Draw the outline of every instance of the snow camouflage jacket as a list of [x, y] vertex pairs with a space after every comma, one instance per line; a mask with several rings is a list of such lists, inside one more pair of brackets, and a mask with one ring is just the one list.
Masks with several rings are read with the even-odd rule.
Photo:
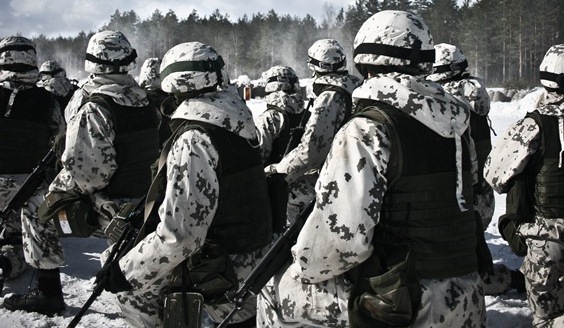
[[[290, 183], [299, 179], [304, 175], [312, 173], [316, 175], [324, 162], [334, 137], [337, 131], [341, 126], [346, 110], [346, 100], [340, 92], [332, 91], [324, 91], [317, 96], [310, 110], [311, 115], [305, 127], [304, 133], [298, 146], [285, 156], [276, 167], [276, 172], [287, 174], [286, 180]], [[353, 75], [342, 75], [333, 73], [320, 76], [314, 79], [313, 84], [320, 84], [339, 87], [350, 93], [361, 83], [360, 79]]]
[[[172, 145], [167, 157], [167, 183], [163, 202], [158, 209], [160, 221], [155, 232], [150, 233], [120, 260], [120, 266], [125, 276], [138, 292], [157, 290], [167, 286], [173, 269], [188, 257], [202, 247], [218, 206], [217, 201], [219, 194], [218, 178], [215, 170], [219, 162], [218, 153], [208, 135], [197, 129], [192, 129], [183, 133]], [[258, 138], [251, 111], [240, 97], [231, 88], [216, 92], [206, 93], [201, 96], [183, 101], [173, 114], [172, 119], [200, 121], [224, 128], [250, 141]], [[237, 279], [242, 283], [262, 255], [264, 249], [250, 253], [230, 255]], [[227, 314], [230, 308], [220, 305], [207, 308], [212, 318], [218, 322]], [[249, 303], [254, 310], [256, 300], [251, 296]], [[241, 321], [241, 314], [249, 316], [242, 311], [233, 319]]]
[[283, 91], [276, 91], [267, 95], [264, 99], [267, 105], [267, 109], [256, 119], [256, 123], [258, 131], [259, 141], [261, 149], [261, 155], [264, 163], [268, 159], [272, 151], [274, 142], [280, 135], [284, 127], [287, 123], [284, 115], [279, 111], [268, 106], [272, 106], [285, 111], [290, 114], [301, 114], [304, 110], [304, 103], [303, 96], [298, 93], [289, 94]]
[[[48, 188], [50, 192], [57, 192], [73, 191], [83, 194], [91, 194], [96, 205], [95, 209], [106, 216], [102, 219], [111, 219], [118, 209], [123, 200], [108, 200], [104, 194], [96, 192], [106, 187], [117, 168], [116, 153], [113, 143], [115, 136], [110, 112], [96, 103], [90, 102], [83, 104], [90, 95], [101, 94], [111, 96], [117, 104], [127, 106], [141, 108], [148, 105], [148, 99], [144, 90], [139, 87], [131, 75], [125, 74], [114, 74], [110, 75], [91, 75], [81, 89], [76, 91], [65, 111], [65, 116], [68, 120], [65, 148], [61, 158], [63, 168]], [[83, 151], [89, 149], [88, 153]]]
[[[477, 115], [483, 117], [488, 115], [490, 110], [490, 99], [482, 79], [465, 74], [462, 78], [441, 83], [444, 89], [456, 98], [469, 104], [471, 111], [471, 115]], [[483, 178], [483, 174], [479, 174], [478, 179], [478, 188], [475, 188], [474, 209], [480, 216], [484, 231], [490, 223], [493, 217], [495, 202], [493, 190]], [[483, 168], [486, 152], [483, 156], [478, 158], [478, 165]], [[487, 147], [482, 151], [489, 151], [492, 142], [488, 139], [489, 146], [483, 145], [480, 147]], [[476, 133], [483, 133], [481, 130]], [[482, 172], [480, 169], [478, 172]]]
[[[529, 249], [520, 269], [527, 278], [527, 290], [529, 305], [533, 314], [533, 324], [540, 326], [561, 327], [564, 321], [561, 310], [563, 307], [561, 277], [553, 273], [561, 271], [560, 267], [563, 260], [561, 239], [564, 234], [564, 224], [562, 218], [555, 218], [545, 219], [537, 214], [533, 222], [521, 223], [518, 227], [518, 235], [525, 237]], [[498, 193], [506, 193], [512, 178], [524, 171], [534, 154], [540, 149], [541, 135], [540, 127], [532, 117], [525, 117], [510, 125], [504, 134], [499, 137], [486, 162], [484, 172], [485, 178]], [[539, 103], [535, 109], [541, 114], [558, 118], [559, 123], [558, 132], [559, 136], [546, 136], [551, 138], [551, 142], [559, 144], [561, 162], [563, 157], [564, 140], [564, 95], [545, 91]], [[563, 164], [560, 169], [564, 169]]]
[[[350, 284], [344, 276], [347, 272], [369, 258], [373, 250], [372, 239], [375, 226], [379, 223], [381, 206], [387, 187], [387, 169], [396, 163], [389, 163], [391, 146], [389, 131], [384, 124], [362, 117], [354, 117], [336, 135], [316, 185], [316, 205], [307, 220], [292, 251], [294, 262], [280, 279], [280, 302], [294, 308], [296, 320], [300, 315], [336, 328], [346, 326], [346, 309]], [[377, 75], [369, 79], [352, 93], [354, 102], [364, 99], [378, 100], [402, 110], [441, 136], [458, 140], [469, 125], [469, 108], [449, 94], [437, 83], [398, 73]], [[466, 276], [437, 280], [421, 280], [422, 294], [421, 308], [413, 327], [479, 327], [485, 323], [485, 309], [479, 274], [473, 273]], [[334, 318], [338, 308], [345, 313], [344, 317]], [[464, 200], [461, 198], [459, 206], [464, 207]], [[457, 153], [459, 163], [461, 153]]]

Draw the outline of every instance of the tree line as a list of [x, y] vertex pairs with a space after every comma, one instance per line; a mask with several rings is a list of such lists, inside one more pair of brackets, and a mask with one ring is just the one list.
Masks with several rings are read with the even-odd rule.
[[[464, 0], [460, 6], [456, 0], [357, 0], [345, 9], [326, 3], [320, 9], [323, 19], [319, 22], [307, 13], [302, 17], [279, 14], [273, 10], [232, 19], [218, 9], [208, 16], [202, 16], [195, 10], [185, 17], [181, 17], [171, 10], [165, 13], [156, 9], [150, 17], [142, 20], [134, 10], [120, 12], [118, 9], [99, 30], [112, 29], [123, 31], [139, 54], [137, 73], [142, 62], [149, 57], [162, 57], [167, 50], [180, 42], [199, 41], [213, 46], [223, 57], [230, 77], [235, 78], [241, 75], [247, 75], [252, 79], [260, 78], [262, 72], [275, 65], [286, 65], [294, 68], [302, 79], [309, 76], [306, 64], [307, 50], [317, 39], [334, 38], [346, 49], [349, 70], [356, 73], [352, 59], [354, 36], [364, 21], [376, 12], [389, 9], [410, 11], [422, 16], [430, 29], [436, 44], [445, 42], [459, 46], [468, 59], [472, 74], [484, 78], [488, 86], [523, 87], [538, 85], [538, 67], [545, 53], [552, 45], [564, 42], [564, 20], [560, 19], [564, 11], [564, 0]], [[88, 41], [95, 31], [81, 32], [77, 36], [48, 38], [43, 35], [33, 38], [37, 46], [39, 61], [54, 59], [60, 62], [67, 70], [71, 78], [82, 78], [86, 75], [83, 71], [85, 52]]]

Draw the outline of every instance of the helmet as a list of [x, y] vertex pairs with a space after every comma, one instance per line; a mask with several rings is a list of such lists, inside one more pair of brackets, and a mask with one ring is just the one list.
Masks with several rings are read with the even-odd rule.
[[265, 91], [267, 93], [271, 93], [277, 91], [285, 91], [290, 93], [294, 93], [299, 91], [299, 80], [297, 76], [295, 71], [290, 67], [277, 65], [272, 67], [263, 74], [264, 79], [266, 80]]
[[126, 73], [135, 68], [137, 55], [135, 49], [133, 48], [124, 34], [118, 31], [112, 31], [108, 30], [94, 34], [89, 41], [86, 52], [85, 69], [88, 72], [98, 74], [105, 74]]
[[308, 56], [307, 65], [310, 70], [323, 73], [341, 71], [346, 70], [346, 56], [342, 47], [335, 39], [322, 39], [315, 42], [308, 50]]
[[55, 61], [53, 60], [50, 60], [46, 61], [40, 66], [39, 71], [40, 76], [43, 75], [48, 75], [52, 77], [59, 76], [66, 77], [66, 73], [64, 69]]
[[162, 60], [160, 73], [162, 90], [168, 93], [201, 92], [207, 92], [214, 91], [217, 86], [223, 86], [227, 84], [227, 78], [222, 57], [211, 46], [198, 42], [185, 42], [177, 45], [168, 50], [165, 54]]
[[160, 58], [147, 58], [141, 67], [139, 75], [139, 84], [142, 88], [149, 89], [160, 89], [160, 84], [161, 84], [159, 71], [160, 69]]
[[564, 44], [559, 44], [551, 47], [545, 55], [539, 67], [540, 73], [540, 82], [548, 91], [557, 91], [560, 93], [564, 93]]
[[386, 10], [374, 14], [363, 23], [356, 35], [354, 42], [354, 61], [358, 70], [366, 77], [364, 65], [381, 66], [392, 66], [413, 69], [413, 72], [422, 73], [430, 73], [434, 59], [433, 39], [427, 26], [421, 18], [414, 14], [402, 11]]
[[35, 44], [30, 40], [24, 37], [18, 36], [12, 36], [4, 38], [0, 42], [0, 70], [15, 72], [26, 72], [32, 70], [37, 70], [37, 57]]
[[465, 72], [468, 67], [468, 62], [461, 50], [457, 47], [450, 44], [442, 43], [434, 46], [435, 50], [435, 62], [433, 65], [433, 71], [427, 78], [433, 81], [442, 81], [453, 77]]

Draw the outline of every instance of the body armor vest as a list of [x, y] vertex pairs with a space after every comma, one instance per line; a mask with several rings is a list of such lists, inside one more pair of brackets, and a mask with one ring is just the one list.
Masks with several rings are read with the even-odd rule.
[[545, 218], [553, 219], [558, 218], [564, 218], [564, 167], [559, 168], [560, 144], [558, 141], [559, 130], [558, 123], [558, 117], [540, 114], [537, 110], [527, 114], [527, 117], [533, 118], [540, 128], [541, 141], [539, 150], [533, 156], [531, 163], [533, 167], [533, 175], [536, 175], [534, 185], [534, 206], [536, 214]]
[[[390, 162], [389, 182], [382, 206], [380, 227], [376, 229], [373, 241], [378, 249], [380, 243], [387, 245], [405, 242], [409, 244], [418, 275], [425, 279], [441, 279], [468, 274], [478, 270], [476, 228], [476, 223], [473, 209], [463, 212], [459, 210], [456, 193], [455, 139], [443, 138], [409, 115], [388, 105], [378, 104], [378, 109], [371, 109], [358, 114], [385, 123], [390, 129], [393, 147]], [[473, 204], [472, 178], [467, 139], [463, 138], [463, 193], [467, 206]]]
[[160, 147], [158, 137], [158, 116], [155, 108], [149, 105], [142, 108], [125, 106], [115, 103], [111, 97], [106, 95], [97, 94], [90, 97], [87, 102], [94, 102], [110, 111], [115, 134], [114, 145], [116, 152], [116, 160], [118, 167], [105, 190], [109, 198], [135, 198], [145, 195], [151, 183], [151, 166], [158, 157]]
[[[288, 113], [280, 108], [273, 106], [268, 106], [267, 110], [273, 110], [281, 113], [284, 115], [286, 123], [283, 127], [278, 137], [273, 141], [271, 154], [268, 159], [265, 163], [265, 166], [275, 163], [279, 163], [286, 153], [286, 149], [291, 138], [294, 130], [300, 123], [301, 119], [303, 115], [309, 115], [309, 112], [305, 110], [303, 113], [297, 114]], [[301, 133], [295, 135], [294, 139], [300, 140], [303, 133], [303, 128]], [[290, 152], [292, 149], [289, 149]], [[295, 143], [296, 145], [299, 143]]]
[[48, 153], [51, 139], [50, 125], [52, 118], [55, 99], [53, 95], [45, 89], [37, 87], [33, 87], [18, 92], [10, 109], [9, 102], [12, 91], [4, 88], [0, 88], [0, 141], [0, 173], [5, 174], [22, 174], [31, 173], [38, 163]]
[[233, 254], [250, 252], [265, 246], [271, 242], [272, 236], [272, 217], [265, 176], [259, 149], [251, 146], [247, 140], [227, 130], [208, 123], [196, 121], [187, 121], [178, 134], [176, 131], [173, 136], [177, 136], [190, 129], [199, 129], [209, 135], [219, 155], [219, 163], [216, 170], [219, 183], [219, 195], [218, 206], [206, 239], [224, 245], [228, 253]]

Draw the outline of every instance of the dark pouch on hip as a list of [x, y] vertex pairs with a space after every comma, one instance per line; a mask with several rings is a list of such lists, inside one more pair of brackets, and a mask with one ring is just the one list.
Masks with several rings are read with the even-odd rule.
[[[404, 260], [392, 266], [380, 274], [368, 277], [364, 274], [359, 277], [349, 300], [349, 318], [351, 327], [381, 328], [394, 327], [409, 327], [415, 318], [421, 301], [421, 291], [418, 279], [411, 256], [411, 252], [408, 251]], [[365, 263], [365, 265], [379, 265], [378, 260]]]
[[46, 195], [45, 200], [38, 209], [38, 216], [40, 223], [45, 223], [52, 219], [55, 226], [59, 233], [63, 236], [84, 237], [88, 237], [100, 227], [97, 218], [97, 213], [93, 210], [93, 206], [89, 196], [72, 193], [53, 192]]

